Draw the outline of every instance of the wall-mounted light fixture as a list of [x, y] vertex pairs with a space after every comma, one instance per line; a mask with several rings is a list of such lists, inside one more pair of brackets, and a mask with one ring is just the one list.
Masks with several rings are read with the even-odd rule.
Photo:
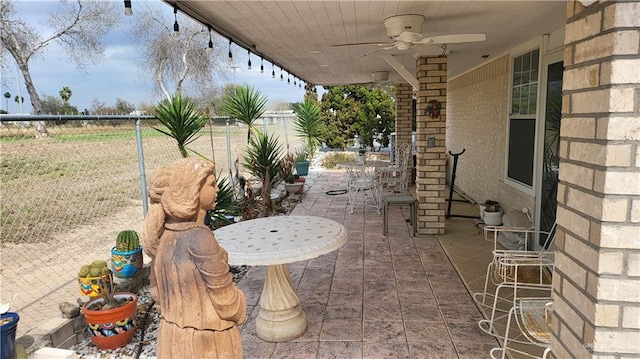
[[233, 59], [233, 55], [231, 50], [232, 40], [230, 37], [229, 42], [229, 46], [228, 57], [229, 61], [232, 61]]
[[280, 80], [283, 81], [282, 67], [280, 70]]
[[177, 21], [177, 16], [178, 8], [176, 4], [174, 4], [174, 20], [175, 20], [173, 28], [174, 30], [174, 32], [179, 32], [179, 25]]
[[275, 72], [274, 65], [272, 62], [272, 78], [275, 78]]
[[251, 59], [251, 54], [250, 50], [246, 50], [248, 51], [248, 64], [247, 66], [248, 70], [251, 70], [252, 66]]
[[211, 50], [213, 50], [213, 45], [211, 32], [211, 28], [212, 27], [208, 26], [209, 36], [208, 48]]
[[126, 16], [130, 16], [133, 14], [132, 9], [132, 5], [131, 0], [124, 0], [124, 5], [125, 9], [124, 13]]
[[289, 85], [291, 83], [290, 79], [290, 75], [288, 72], [288, 78], [287, 81]]
[[264, 72], [263, 58], [261, 55], [261, 60], [260, 71], [261, 73], [265, 73]]

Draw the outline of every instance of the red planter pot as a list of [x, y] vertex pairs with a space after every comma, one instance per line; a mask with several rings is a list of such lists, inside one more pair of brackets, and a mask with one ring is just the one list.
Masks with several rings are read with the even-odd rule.
[[103, 297], [94, 298], [85, 304], [82, 309], [87, 325], [87, 330], [91, 340], [95, 343], [98, 348], [105, 350], [118, 348], [127, 344], [130, 340], [136, 329], [136, 317], [138, 296], [136, 294], [127, 292], [120, 292], [113, 295], [117, 299], [129, 298], [133, 299], [121, 306], [116, 308], [105, 310], [97, 310], [91, 309], [98, 305], [105, 302]]

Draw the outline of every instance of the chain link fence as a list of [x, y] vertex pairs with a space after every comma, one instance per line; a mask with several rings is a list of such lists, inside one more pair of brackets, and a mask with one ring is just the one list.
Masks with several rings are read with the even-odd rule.
[[[0, 238], [2, 242], [0, 264], [0, 303], [17, 294], [10, 311], [19, 312], [18, 337], [53, 317], [60, 316], [58, 302], [75, 302], [79, 295], [76, 274], [81, 265], [99, 259], [108, 260], [118, 232], [125, 229], [141, 230], [143, 217], [142, 186], [147, 186], [143, 181], [160, 166], [170, 163], [180, 157], [174, 140], [154, 129], [159, 124], [152, 118], [137, 119], [120, 116], [94, 118], [87, 116], [70, 116], [66, 119], [50, 120], [50, 116], [24, 116], [16, 121], [6, 121], [7, 115], [2, 115], [0, 131]], [[212, 121], [201, 130], [200, 137], [188, 147], [215, 161], [217, 171], [223, 178], [230, 174], [228, 163], [232, 163], [232, 173], [236, 172], [235, 159], [241, 164], [246, 149], [247, 127], [220, 119]], [[260, 124], [262, 130], [278, 137], [284, 149], [301, 147], [300, 140], [292, 136], [291, 121], [283, 119], [267, 120]], [[46, 122], [49, 135], [45, 138], [35, 138], [32, 123], [37, 120]], [[139, 135], [143, 157], [140, 163], [136, 127]], [[230, 146], [230, 157], [227, 156], [227, 142]]]

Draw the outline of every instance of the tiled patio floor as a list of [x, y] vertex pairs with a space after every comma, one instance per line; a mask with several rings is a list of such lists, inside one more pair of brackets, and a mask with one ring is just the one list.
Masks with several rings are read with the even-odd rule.
[[[291, 215], [313, 215], [326, 217], [344, 224], [349, 232], [348, 241], [340, 250], [308, 261], [295, 263], [289, 266], [293, 280], [299, 291], [300, 301], [308, 320], [308, 328], [304, 335], [292, 341], [280, 343], [268, 343], [255, 335], [255, 319], [259, 309], [257, 305], [265, 276], [265, 267], [252, 267], [239, 285], [247, 294], [249, 319], [242, 327], [244, 358], [486, 358], [490, 349], [498, 345], [496, 340], [480, 331], [476, 323], [482, 317], [464, 284], [443, 248], [456, 248], [461, 254], [458, 269], [471, 275], [483, 277], [492, 246], [481, 240], [480, 233], [471, 219], [453, 217], [447, 220], [447, 235], [437, 237], [424, 235], [411, 237], [409, 224], [405, 220], [408, 216], [408, 208], [391, 207], [389, 214], [389, 236], [382, 235], [382, 217], [369, 207], [364, 210], [361, 205], [350, 215], [347, 211], [347, 195], [326, 195], [327, 191], [344, 188], [344, 171], [325, 171], [309, 190]], [[463, 245], [473, 237], [479, 246]], [[454, 204], [452, 214], [461, 209], [460, 204]]]

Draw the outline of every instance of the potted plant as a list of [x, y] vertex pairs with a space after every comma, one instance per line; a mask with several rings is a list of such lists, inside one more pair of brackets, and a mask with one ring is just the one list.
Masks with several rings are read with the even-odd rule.
[[485, 202], [480, 205], [481, 211], [481, 217], [486, 225], [490, 225], [497, 226], [502, 224], [502, 209], [497, 201], [490, 200], [486, 200]]
[[295, 159], [295, 163], [296, 173], [300, 176], [304, 176], [308, 175], [308, 173], [310, 162], [308, 159], [307, 155], [307, 151], [304, 150], [304, 149], [300, 149], [296, 151], [294, 155]]
[[[305, 98], [302, 103], [293, 104], [293, 109], [296, 115], [293, 125], [294, 129], [299, 137], [303, 140], [308, 160], [312, 160], [320, 144], [319, 137], [320, 139], [323, 123], [320, 117], [320, 109], [316, 101], [309, 98]], [[301, 175], [307, 175], [301, 173], [297, 173]]]
[[14, 358], [15, 348], [15, 340], [18, 322], [19, 322], [19, 315], [14, 312], [6, 312], [1, 314], [0, 319], [0, 358]]
[[81, 295], [91, 297], [91, 298], [100, 296], [105, 292], [111, 289], [113, 282], [108, 274], [110, 271], [106, 261], [101, 260], [97, 260], [89, 264], [81, 266], [78, 275], [79, 288]]
[[116, 246], [111, 249], [111, 269], [115, 277], [120, 278], [132, 278], [135, 274], [143, 265], [143, 259], [142, 248], [139, 242], [139, 237], [136, 231], [132, 230], [125, 230], [118, 233], [116, 241]]
[[285, 184], [285, 188], [289, 194], [298, 194], [302, 193], [304, 185], [304, 182], [295, 182], [295, 176], [298, 176], [296, 175], [290, 175], [287, 179]]
[[[128, 292], [115, 292], [115, 286], [104, 283], [105, 288], [109, 288], [100, 296], [92, 299], [83, 305], [82, 309], [87, 325], [87, 331], [92, 342], [99, 348], [103, 350], [115, 349], [126, 345], [130, 340], [136, 329], [136, 317], [138, 296], [134, 293]], [[112, 272], [108, 271], [108, 281], [113, 282]], [[106, 280], [101, 279], [101, 282], [106, 282]]]

